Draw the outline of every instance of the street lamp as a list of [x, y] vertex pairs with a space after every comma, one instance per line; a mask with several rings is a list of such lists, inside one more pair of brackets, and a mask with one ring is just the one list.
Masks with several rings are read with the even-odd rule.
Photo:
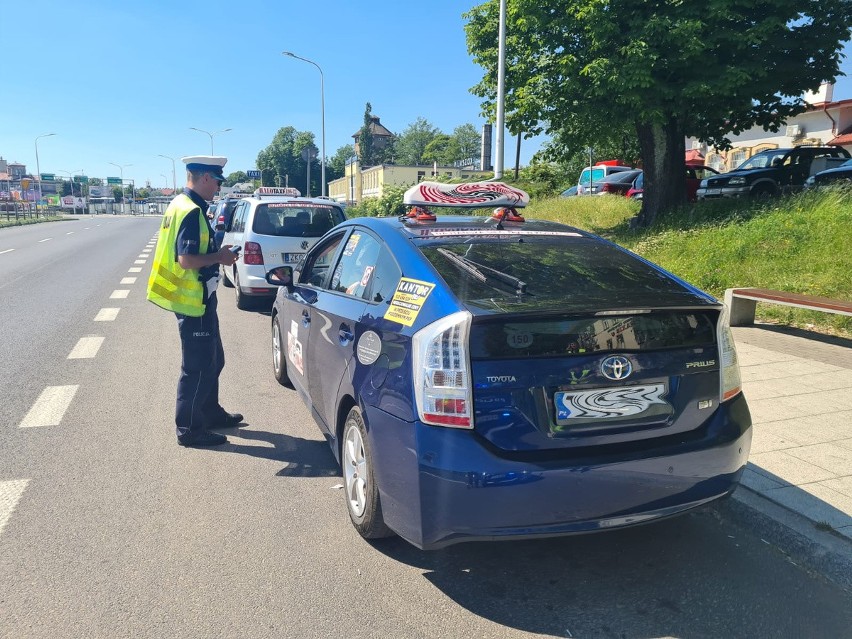
[[219, 131], [213, 132], [212, 133], [195, 127], [189, 127], [190, 129], [207, 134], [210, 138], [211, 150], [211, 157], [213, 154], [213, 136], [220, 133], [227, 132], [232, 130], [231, 128], [227, 128]]
[[123, 175], [123, 168], [134, 166], [131, 164], [123, 165], [115, 164], [117, 163], [108, 162], [108, 164], [115, 166], [120, 169], [120, 174], [122, 190], [122, 205], [121, 209], [123, 214], [124, 208], [124, 193], [123, 188], [124, 184]]
[[[162, 157], [171, 160], [173, 169], [172, 175], [173, 179], [173, 191], [177, 192], [176, 191], [176, 182], [175, 163], [175, 159], [169, 156], [166, 156], [162, 154], [158, 154], [158, 157]], [[167, 179], [166, 182], [167, 185]]]
[[322, 127], [321, 131], [322, 139], [321, 178], [321, 192], [324, 197], [326, 194], [326, 175], [325, 171], [326, 165], [325, 138], [324, 107], [324, 77], [322, 69], [316, 62], [299, 56], [289, 51], [283, 51], [282, 54], [296, 59], [301, 60], [313, 65], [319, 70], [321, 78], [321, 111]]
[[[74, 186], [73, 177], [73, 173], [68, 171], [63, 170], [59, 170], [59, 172], [67, 174], [69, 176], [69, 180], [71, 187], [72, 206], [74, 214], [76, 214], [76, 200], [74, 195], [74, 191], [73, 184]], [[84, 175], [84, 171], [82, 168], [79, 173]], [[82, 197], [82, 191], [81, 194]]]
[[34, 142], [35, 146], [35, 151], [37, 164], [38, 182], [38, 202], [36, 206], [38, 209], [38, 204], [40, 204], [42, 198], [41, 181], [40, 167], [39, 163], [38, 150], [38, 139], [46, 137], [55, 136], [55, 133], [48, 134], [44, 134], [36, 137]]

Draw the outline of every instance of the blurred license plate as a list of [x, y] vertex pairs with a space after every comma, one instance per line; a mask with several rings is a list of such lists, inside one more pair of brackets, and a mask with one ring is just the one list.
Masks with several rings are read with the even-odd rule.
[[557, 424], [565, 424], [575, 420], [593, 420], [646, 415], [650, 412], [659, 412], [654, 406], [666, 407], [670, 405], [662, 398], [666, 393], [666, 386], [662, 383], [637, 386], [626, 386], [611, 388], [600, 388], [581, 391], [573, 391], [555, 392], [554, 401]]
[[296, 263], [300, 261], [304, 257], [304, 253], [282, 253], [282, 259], [285, 264]]
[[719, 195], [721, 194], [721, 190], [720, 188], [716, 188], [710, 189], [709, 188], [705, 190], [705, 195]]

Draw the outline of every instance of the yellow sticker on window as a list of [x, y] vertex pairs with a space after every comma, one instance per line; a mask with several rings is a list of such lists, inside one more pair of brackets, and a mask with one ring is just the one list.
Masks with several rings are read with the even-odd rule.
[[384, 316], [388, 320], [394, 321], [409, 327], [413, 325], [424, 303], [433, 289], [435, 284], [402, 277]]

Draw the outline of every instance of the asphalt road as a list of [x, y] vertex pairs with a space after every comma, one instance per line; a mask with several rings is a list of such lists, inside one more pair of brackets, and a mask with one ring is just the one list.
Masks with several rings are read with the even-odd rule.
[[[369, 545], [353, 531], [345, 511], [338, 468], [302, 402], [272, 378], [268, 315], [236, 310], [231, 289], [220, 289], [220, 316], [227, 359], [220, 395], [226, 408], [243, 412], [249, 425], [236, 432], [229, 445], [207, 451], [178, 448], [173, 427], [174, 394], [180, 361], [175, 317], [143, 300], [151, 259], [136, 273], [129, 272], [157, 230], [159, 218], [102, 217], [0, 230], [0, 459], [0, 638], [223, 637], [363, 638], [452, 637], [849, 637], [852, 632], [852, 596], [800, 566], [721, 506], [654, 525], [590, 536], [535, 541], [464, 544], [425, 554], [396, 538]], [[46, 388], [62, 401], [38, 413], [33, 409]], [[94, 321], [107, 308], [120, 308], [112, 321]]]

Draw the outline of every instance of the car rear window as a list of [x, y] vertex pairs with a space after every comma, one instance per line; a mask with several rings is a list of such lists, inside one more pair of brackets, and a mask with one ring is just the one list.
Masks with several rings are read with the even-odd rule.
[[297, 204], [286, 202], [260, 203], [255, 210], [252, 229], [257, 234], [284, 237], [319, 237], [345, 219], [339, 207], [334, 206]]
[[685, 287], [682, 283], [626, 252], [595, 239], [532, 236], [511, 241], [486, 241], [422, 245], [421, 250], [456, 296], [473, 312], [482, 311], [491, 313], [533, 311], [588, 312], [598, 310], [696, 304], [709, 304], [708, 299]]

